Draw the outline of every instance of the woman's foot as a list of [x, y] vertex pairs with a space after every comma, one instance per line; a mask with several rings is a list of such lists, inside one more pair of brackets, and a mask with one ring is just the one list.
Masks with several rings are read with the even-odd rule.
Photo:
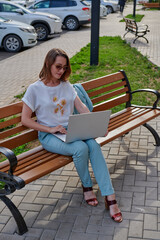
[[109, 209], [110, 211], [110, 215], [111, 217], [114, 221], [119, 223], [122, 222], [123, 218], [122, 220], [122, 214], [119, 208], [118, 209], [117, 201], [115, 199], [115, 194], [107, 196], [105, 198], [105, 203], [106, 209]]
[[81, 186], [83, 187], [84, 198], [88, 205], [95, 206], [99, 205], [98, 204], [98, 201], [95, 194], [94, 195], [93, 188], [91, 187], [85, 187]]

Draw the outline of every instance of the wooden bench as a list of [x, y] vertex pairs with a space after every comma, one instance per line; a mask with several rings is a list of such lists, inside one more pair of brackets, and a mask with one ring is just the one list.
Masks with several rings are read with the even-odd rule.
[[[8, 149], [13, 149], [26, 143], [32, 142], [37, 139], [37, 131], [29, 129], [21, 124], [21, 120], [22, 102], [18, 102], [0, 108], [0, 152], [4, 154], [8, 159], [0, 163], [0, 181], [5, 182], [5, 187], [0, 190], [0, 198], [7, 206], [10, 210], [17, 224], [19, 234], [23, 234], [28, 230], [24, 220], [19, 211], [11, 200], [6, 195], [13, 193], [15, 190], [23, 188], [26, 185], [43, 176], [72, 162], [72, 157], [65, 156], [51, 153], [45, 150], [40, 146], [36, 147], [21, 154], [16, 157], [13, 152]], [[153, 135], [157, 146], [160, 146], [160, 138], [158, 134], [147, 122], [159, 116], [160, 116], [160, 109], [157, 105], [160, 98], [160, 93], [155, 90], [148, 89], [132, 91], [126, 75], [124, 71], [119, 71], [119, 72], [82, 83], [85, 90], [86, 90], [94, 105], [93, 111], [100, 111], [110, 109], [120, 105], [124, 105], [124, 109], [111, 115], [109, 126], [109, 132], [106, 138], [97, 138], [101, 146], [102, 146], [142, 125], [148, 129]], [[155, 95], [155, 101], [152, 106], [145, 107], [143, 106], [136, 106], [131, 104], [132, 95], [137, 92], [148, 92]], [[34, 113], [32, 118], [35, 118]]]
[[144, 8], [155, 8], [159, 9], [160, 7], [160, 3], [158, 2], [151, 3], [147, 2], [146, 2], [142, 4]]
[[124, 18], [125, 24], [126, 22], [125, 30], [126, 32], [123, 37], [124, 38], [127, 33], [131, 33], [135, 35], [136, 37], [133, 42], [134, 44], [136, 40], [141, 37], [144, 38], [147, 42], [148, 44], [148, 40], [144, 37], [147, 33], [148, 31], [149, 33], [148, 26], [149, 25], [145, 25], [143, 24], [138, 26], [135, 20], [126, 18]]

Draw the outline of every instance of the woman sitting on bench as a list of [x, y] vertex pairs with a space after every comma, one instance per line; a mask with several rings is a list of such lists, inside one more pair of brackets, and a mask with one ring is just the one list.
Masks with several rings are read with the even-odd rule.
[[[106, 208], [110, 210], [110, 215], [115, 222], [122, 222], [122, 215], [115, 199], [115, 195], [106, 163], [99, 144], [94, 139], [90, 139], [83, 141], [77, 141], [67, 144], [52, 134], [58, 132], [65, 134], [68, 123], [69, 115], [73, 114], [74, 108], [75, 106], [79, 113], [86, 113], [90, 110], [85, 106], [77, 95], [76, 91], [67, 79], [70, 75], [71, 71], [70, 62], [66, 53], [60, 49], [51, 49], [48, 53], [45, 59], [43, 67], [39, 75], [40, 79], [29, 86], [23, 98], [22, 123], [28, 127], [39, 131], [39, 139], [43, 147], [47, 150], [51, 152], [69, 156], [72, 156], [76, 169], [81, 180], [84, 194], [84, 198], [87, 203], [92, 206], [97, 206], [98, 202], [92, 188], [92, 182], [88, 167], [88, 158], [90, 160], [96, 180], [101, 191], [102, 196], [105, 196], [105, 202]], [[36, 112], [37, 122], [31, 118], [32, 112]]]

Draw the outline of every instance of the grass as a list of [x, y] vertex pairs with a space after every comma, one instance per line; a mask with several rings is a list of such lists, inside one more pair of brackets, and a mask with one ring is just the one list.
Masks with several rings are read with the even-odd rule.
[[[131, 85], [131, 89], [134, 90], [142, 88], [150, 88], [160, 90], [160, 84], [159, 80], [160, 76], [160, 68], [150, 62], [150, 61], [134, 48], [131, 48], [129, 44], [127, 44], [125, 40], [123, 40], [119, 37], [101, 37], [99, 43], [99, 66], [90, 66], [90, 43], [85, 47], [81, 49], [81, 51], [71, 58], [72, 74], [70, 78], [71, 83], [81, 82], [116, 72], [122, 69], [126, 72], [128, 78]], [[153, 96], [141, 94], [134, 101], [134, 103], [143, 105], [144, 104], [148, 105], [152, 104], [153, 100]], [[119, 108], [116, 110], [120, 110]]]
[[[137, 22], [141, 22], [141, 21], [144, 16], [145, 15], [136, 14], [135, 17], [131, 14], [129, 14], [126, 16], [124, 17], [127, 18], [135, 20]], [[120, 22], [124, 22], [123, 18], [121, 21], [120, 19]]]

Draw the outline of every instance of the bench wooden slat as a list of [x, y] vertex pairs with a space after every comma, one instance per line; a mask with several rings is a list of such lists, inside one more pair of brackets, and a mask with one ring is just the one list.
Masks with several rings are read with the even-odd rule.
[[20, 135], [12, 137], [12, 138], [7, 139], [3, 141], [0, 141], [0, 145], [7, 148], [11, 149], [15, 148], [20, 145], [22, 145], [26, 143], [30, 142], [37, 139], [38, 135], [37, 131], [33, 130], [29, 130], [24, 133], [21, 133]]
[[23, 103], [21, 102], [17, 102], [19, 103], [14, 103], [12, 104], [1, 108], [0, 113], [0, 119], [12, 116], [13, 115], [15, 115], [22, 112], [22, 107]]
[[95, 107], [94, 105], [93, 111], [100, 111], [107, 110], [119, 105], [127, 102], [128, 100], [129, 102], [129, 94], [127, 94], [122, 96], [121, 96], [114, 99], [109, 100], [106, 102], [101, 103], [96, 105]]
[[26, 172], [18, 176], [20, 177], [24, 180], [26, 184], [27, 184], [44, 176], [52, 172], [53, 171], [58, 169], [64, 166], [73, 161], [71, 157], [61, 155], [55, 159], [54, 160], [52, 159], [48, 162], [36, 167], [36, 168], [33, 169]]
[[[47, 152], [49, 153], [45, 152], [47, 153], [40, 155], [42, 156], [38, 156], [38, 157], [33, 155], [34, 158], [28, 162], [27, 162], [24, 163], [17, 167], [15, 171], [15, 175], [17, 175], [17, 176], [22, 174], [32, 169], [42, 165], [43, 164], [49, 162], [51, 160], [53, 160], [57, 158], [58, 154], [54, 154]], [[27, 159], [25, 160], [27, 161]]]
[[19, 123], [21, 120], [21, 116], [19, 116], [8, 120], [4, 122], [0, 122], [0, 129], [2, 129], [15, 124]]
[[118, 81], [124, 79], [124, 77], [122, 73], [120, 72], [116, 72], [118, 73], [110, 74], [110, 75], [98, 78], [98, 82], [97, 79], [95, 79], [82, 83], [82, 85], [86, 91], [96, 88], [103, 86], [107, 84], [114, 83], [112, 82]]
[[124, 125], [122, 125], [119, 127], [115, 129], [108, 133], [107, 137], [99, 138], [97, 140], [98, 143], [102, 146], [106, 144], [127, 133], [149, 121], [159, 116], [160, 116], [160, 111], [158, 110], [153, 110], [149, 112], [148, 112], [144, 115], [140, 116], [140, 117], [133, 120], [129, 122]]
[[98, 103], [106, 99], [110, 99], [110, 98], [114, 97], [123, 93], [126, 93], [128, 89], [126, 86], [125, 88], [117, 90], [111, 92], [95, 98], [91, 99], [91, 100], [93, 104]]
[[22, 132], [27, 129], [28, 129], [28, 128], [22, 125], [21, 126], [15, 127], [8, 130], [4, 132], [0, 132], [0, 139], [3, 139], [18, 133], [21, 132]]
[[100, 94], [105, 93], [109, 91], [114, 90], [114, 89], [123, 87], [127, 84], [126, 83], [125, 81], [120, 81], [122, 82], [119, 82], [115, 84], [109, 85], [111, 86], [104, 87], [97, 90], [98, 89], [91, 91], [93, 92], [88, 92], [88, 96], [91, 98]]
[[135, 114], [130, 114], [130, 113], [127, 115], [128, 114], [124, 115], [120, 115], [118, 119], [117, 118], [115, 122], [114, 120], [114, 124], [113, 121], [109, 126], [109, 131], [111, 131], [123, 125], [125, 125], [125, 124], [130, 122], [134, 120], [135, 119], [139, 118], [139, 117], [144, 115], [149, 112], [151, 111], [149, 109], [145, 110], [147, 109], [142, 109], [144, 110], [140, 112]]

